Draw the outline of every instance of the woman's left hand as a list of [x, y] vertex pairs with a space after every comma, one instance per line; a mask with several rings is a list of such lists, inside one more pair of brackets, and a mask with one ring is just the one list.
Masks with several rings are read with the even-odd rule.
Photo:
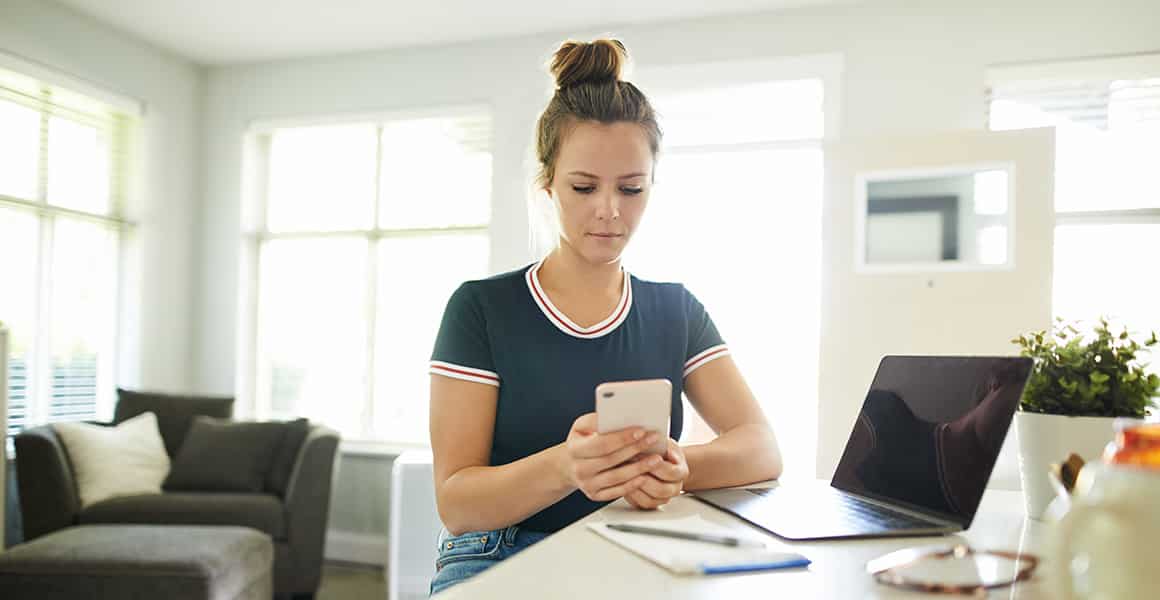
[[625, 496], [626, 501], [635, 508], [649, 510], [655, 509], [667, 503], [674, 497], [679, 496], [689, 472], [684, 452], [678, 444], [670, 438], [663, 461], [649, 472], [638, 476], [644, 479], [640, 486]]

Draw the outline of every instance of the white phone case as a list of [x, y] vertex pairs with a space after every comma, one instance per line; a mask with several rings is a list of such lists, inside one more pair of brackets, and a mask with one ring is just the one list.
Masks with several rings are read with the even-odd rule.
[[660, 439], [644, 453], [664, 454], [667, 449], [671, 403], [672, 385], [668, 379], [651, 379], [602, 383], [596, 387], [596, 409], [599, 433], [608, 433], [635, 426], [660, 433]]

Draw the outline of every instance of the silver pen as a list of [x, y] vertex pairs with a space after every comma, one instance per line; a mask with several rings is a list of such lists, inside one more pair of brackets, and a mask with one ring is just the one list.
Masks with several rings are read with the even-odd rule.
[[651, 535], [711, 543], [734, 547], [743, 546], [764, 547], [764, 544], [758, 541], [723, 535], [680, 531], [617, 523], [609, 523], [606, 527], [616, 531]]

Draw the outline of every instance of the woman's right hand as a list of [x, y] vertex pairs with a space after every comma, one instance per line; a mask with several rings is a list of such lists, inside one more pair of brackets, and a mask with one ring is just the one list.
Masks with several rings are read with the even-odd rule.
[[594, 411], [581, 416], [575, 420], [563, 446], [563, 461], [562, 470], [569, 483], [593, 501], [611, 501], [622, 497], [636, 489], [647, 480], [647, 473], [661, 462], [661, 456], [651, 455], [633, 460], [657, 441], [659, 434], [636, 427], [603, 434], [597, 433], [597, 419]]

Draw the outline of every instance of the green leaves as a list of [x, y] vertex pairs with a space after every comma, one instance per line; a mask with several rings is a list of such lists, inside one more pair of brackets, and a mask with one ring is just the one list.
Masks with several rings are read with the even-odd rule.
[[1011, 341], [1021, 347], [1021, 355], [1034, 358], [1036, 364], [1023, 396], [1021, 406], [1024, 411], [1068, 415], [1145, 417], [1150, 410], [1153, 397], [1160, 395], [1160, 377], [1143, 370], [1147, 365], [1136, 360], [1141, 353], [1147, 354], [1159, 341], [1155, 332], [1142, 344], [1134, 340], [1127, 329], [1113, 333], [1107, 317], [1101, 317], [1090, 335], [1086, 336], [1074, 326], [1057, 317], [1053, 332], [1039, 331], [1021, 335]]

